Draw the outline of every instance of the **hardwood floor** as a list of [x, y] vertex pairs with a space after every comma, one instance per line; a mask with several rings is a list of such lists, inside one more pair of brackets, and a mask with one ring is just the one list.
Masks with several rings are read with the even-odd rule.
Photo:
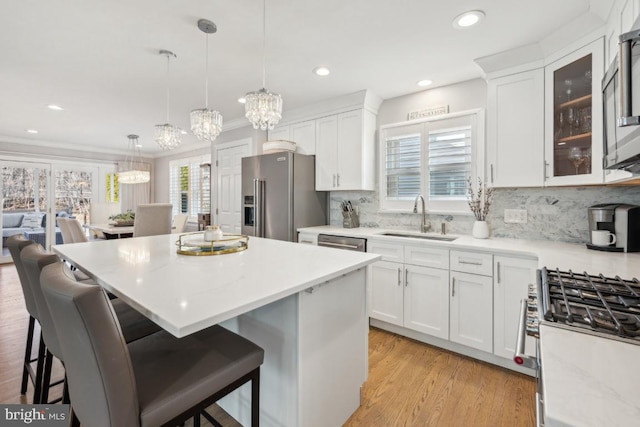
[[[346, 423], [345, 427], [430, 426], [454, 426], [477, 427], [492, 426], [527, 427], [535, 425], [535, 380], [529, 377], [420, 343], [388, 332], [372, 328], [369, 335], [369, 378], [364, 387], [362, 405]], [[0, 268], [0, 403], [31, 403], [32, 387], [25, 397], [19, 395], [22, 362], [28, 317], [24, 304], [17, 274], [13, 264], [3, 264]], [[239, 426], [232, 418], [219, 419], [225, 415], [217, 411], [215, 416], [226, 427]]]

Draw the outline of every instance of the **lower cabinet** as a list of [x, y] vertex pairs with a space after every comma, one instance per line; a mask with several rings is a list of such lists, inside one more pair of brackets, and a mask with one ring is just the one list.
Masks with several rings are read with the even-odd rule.
[[492, 293], [492, 277], [460, 272], [451, 271], [450, 317], [450, 341], [488, 352], [493, 352], [492, 327], [493, 320]]
[[[511, 359], [514, 355], [519, 317], [520, 301], [527, 297], [528, 285], [536, 283], [537, 260], [495, 255], [494, 260], [494, 317], [493, 321], [494, 333], [494, 347], [493, 351], [495, 355]], [[535, 356], [536, 347], [534, 338], [527, 336], [525, 347], [526, 354]]]
[[447, 340], [449, 333], [448, 260], [448, 250], [396, 245], [385, 244], [377, 248], [376, 244], [370, 244], [369, 252], [381, 253], [383, 259], [388, 258], [424, 263], [441, 265], [443, 268], [437, 268], [398, 262], [380, 261], [373, 264], [371, 270], [370, 317]]

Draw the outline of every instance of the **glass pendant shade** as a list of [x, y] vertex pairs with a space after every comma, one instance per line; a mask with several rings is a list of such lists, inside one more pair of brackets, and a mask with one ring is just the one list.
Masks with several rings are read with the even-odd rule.
[[118, 180], [120, 184], [135, 184], [150, 182], [150, 172], [144, 168], [141, 159], [137, 135], [128, 135], [129, 143], [127, 156], [123, 165], [118, 173]]
[[208, 53], [209, 49], [208, 44], [208, 40], [209, 34], [214, 34], [217, 30], [217, 26], [211, 21], [204, 19], [200, 19], [197, 24], [199, 29], [206, 34], [206, 52], [205, 81], [205, 107], [201, 109], [196, 109], [191, 112], [190, 116], [191, 130], [198, 140], [206, 142], [213, 142], [221, 132], [223, 119], [221, 114], [217, 111], [208, 108]]
[[178, 57], [174, 53], [167, 50], [160, 50], [159, 54], [167, 57], [167, 78], [166, 97], [167, 101], [166, 118], [166, 123], [161, 125], [156, 125], [154, 132], [154, 139], [163, 150], [172, 150], [178, 147], [181, 143], [180, 134], [181, 136], [181, 130], [179, 127], [169, 124], [170, 100], [169, 75], [170, 68], [170, 59]]
[[278, 94], [272, 93], [263, 88], [258, 91], [245, 94], [246, 101], [245, 106], [245, 116], [252, 124], [254, 129], [268, 130], [272, 130], [282, 117], [282, 97]]
[[181, 129], [176, 126], [169, 124], [165, 124], [161, 125], [155, 125], [154, 139], [163, 150], [172, 150], [181, 145], [180, 134], [181, 136]]
[[203, 109], [199, 109], [193, 110], [190, 114], [191, 129], [194, 135], [201, 141], [211, 142], [215, 140], [222, 130], [222, 125], [223, 119], [221, 114], [217, 111], [216, 111], [205, 108]]

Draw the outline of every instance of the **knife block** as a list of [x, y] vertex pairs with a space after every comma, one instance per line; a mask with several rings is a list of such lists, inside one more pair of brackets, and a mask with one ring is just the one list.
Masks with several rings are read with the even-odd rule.
[[343, 228], [356, 228], [360, 227], [358, 214], [355, 211], [347, 212], [342, 211], [343, 219]]

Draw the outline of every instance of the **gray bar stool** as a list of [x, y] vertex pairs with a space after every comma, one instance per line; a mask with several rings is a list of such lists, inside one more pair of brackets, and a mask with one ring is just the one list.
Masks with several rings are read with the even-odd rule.
[[259, 426], [259, 371], [264, 359], [264, 351], [252, 342], [217, 325], [179, 339], [164, 331], [159, 332], [126, 344], [114, 312], [105, 293], [101, 288], [76, 282], [72, 273], [62, 262], [45, 266], [40, 277], [44, 294], [54, 322], [65, 363], [72, 408], [78, 419], [85, 424], [98, 427], [117, 426], [154, 426], [175, 425], [197, 416], [207, 407], [249, 381], [252, 385], [251, 410], [252, 427]]

